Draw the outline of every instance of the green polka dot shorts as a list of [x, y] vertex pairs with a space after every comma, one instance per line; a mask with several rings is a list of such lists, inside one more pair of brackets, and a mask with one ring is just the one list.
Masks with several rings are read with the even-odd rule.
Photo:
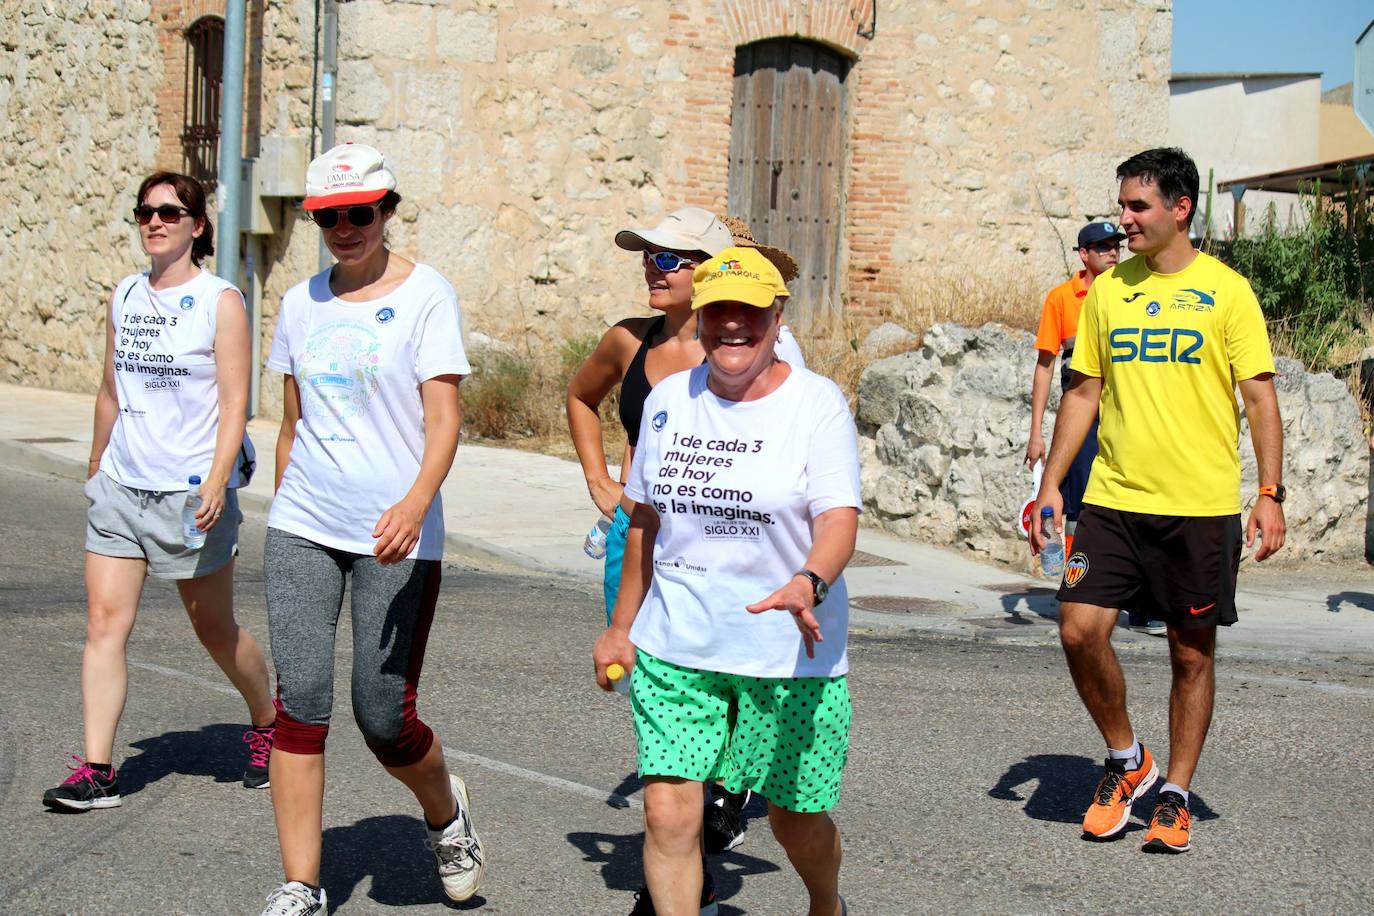
[[838, 802], [842, 772], [847, 758], [852, 713], [846, 677], [759, 678], [680, 667], [639, 650], [633, 671], [631, 698], [641, 777], [664, 776], [704, 782], [718, 780], [732, 793], [750, 789], [781, 808], [799, 813], [831, 810]]

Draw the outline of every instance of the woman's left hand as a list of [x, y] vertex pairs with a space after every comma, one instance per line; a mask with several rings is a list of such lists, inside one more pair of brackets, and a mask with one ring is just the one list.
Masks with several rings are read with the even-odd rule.
[[226, 486], [222, 484], [217, 484], [207, 481], [200, 486], [200, 492], [203, 502], [201, 508], [196, 514], [196, 527], [203, 532], [209, 532], [219, 521], [223, 513], [226, 501]]
[[407, 557], [418, 542], [428, 506], [416, 506], [412, 501], [404, 499], [385, 512], [376, 525], [371, 535], [377, 540], [373, 551], [379, 562], [385, 565], [399, 562]]
[[784, 585], [762, 601], [746, 606], [747, 611], [757, 614], [772, 610], [782, 610], [790, 613], [804, 640], [807, 657], [814, 658], [814, 643], [823, 641], [820, 625], [812, 610], [814, 594], [812, 583], [803, 577], [795, 576]]

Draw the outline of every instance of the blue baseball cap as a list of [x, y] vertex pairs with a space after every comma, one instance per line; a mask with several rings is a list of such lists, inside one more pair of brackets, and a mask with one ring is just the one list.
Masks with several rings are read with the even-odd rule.
[[1077, 247], [1081, 249], [1109, 241], [1121, 241], [1127, 237], [1117, 223], [1110, 222], [1090, 223], [1083, 227], [1078, 234]]

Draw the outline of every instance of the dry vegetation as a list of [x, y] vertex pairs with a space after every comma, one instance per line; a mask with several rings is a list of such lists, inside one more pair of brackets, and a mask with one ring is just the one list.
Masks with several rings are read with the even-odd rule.
[[[464, 434], [480, 440], [498, 440], [507, 445], [575, 459], [566, 424], [565, 402], [568, 383], [599, 340], [597, 334], [566, 340], [557, 350], [529, 356], [492, 350], [473, 356], [473, 374], [461, 386]], [[620, 463], [626, 439], [617, 418], [618, 391], [613, 391], [601, 406], [605, 447], [609, 463]]]
[[[991, 321], [1019, 329], [1034, 331], [1044, 293], [1023, 276], [994, 278], [932, 275], [913, 279], [895, 305], [861, 322], [847, 317], [799, 341], [811, 369], [835, 380], [853, 401], [866, 358], [859, 356], [859, 345], [871, 328], [885, 321], [892, 321], [920, 335], [933, 324], [951, 321], [975, 328]], [[575, 457], [567, 432], [564, 404], [568, 382], [597, 342], [597, 334], [565, 341], [556, 351], [527, 355], [490, 350], [473, 359], [474, 373], [461, 387], [465, 435], [569, 458]], [[617, 417], [616, 392], [601, 407], [606, 454], [612, 465], [619, 462], [626, 442]]]
[[871, 328], [885, 321], [891, 321], [917, 334], [919, 339], [929, 327], [942, 323], [955, 323], [969, 327], [979, 327], [988, 323], [997, 323], [1016, 329], [1035, 332], [1045, 292], [1023, 275], [1008, 277], [949, 276], [932, 274], [911, 279], [895, 305], [880, 310], [876, 317], [860, 323], [848, 318], [843, 319], [834, 327], [815, 335], [815, 340], [801, 342], [810, 368], [835, 380], [852, 400], [857, 391], [859, 378], [867, 362], [893, 353], [883, 352], [867, 358], [859, 354], [859, 345]]

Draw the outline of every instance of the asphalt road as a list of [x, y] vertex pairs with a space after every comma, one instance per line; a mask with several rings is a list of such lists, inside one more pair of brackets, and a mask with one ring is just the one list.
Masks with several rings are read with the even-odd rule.
[[[1374, 802], [1370, 773], [1374, 675], [1364, 666], [1339, 661], [1221, 660], [1217, 717], [1195, 784], [1194, 851], [1174, 858], [1141, 854], [1139, 818], [1119, 843], [1085, 844], [1077, 826], [1097, 776], [1102, 749], [1055, 649], [902, 635], [856, 634], [851, 641], [855, 726], [838, 819], [846, 843], [841, 885], [854, 915], [938, 912], [1365, 912], [1374, 910]], [[0, 645], [6, 715], [0, 722], [0, 911], [11, 913], [257, 913], [281, 875], [269, 794], [238, 786], [245, 759], [243, 704], [195, 641], [172, 586], [151, 581], [131, 644], [130, 696], [116, 748], [126, 802], [119, 808], [80, 814], [54, 814], [40, 806], [41, 793], [65, 777], [64, 762], [81, 749], [79, 671], [84, 621], [82, 546], [85, 501], [75, 483], [0, 468], [0, 614], [7, 636]], [[591, 684], [589, 650], [602, 616], [598, 594], [558, 579], [449, 564], [421, 690], [421, 709], [468, 780], [489, 863], [485, 886], [467, 908], [494, 914], [623, 914], [640, 878], [641, 794], [633, 772], [634, 743], [626, 705]], [[423, 844], [418, 807], [366, 752], [348, 712], [349, 631], [343, 626], [338, 653], [335, 729], [329, 747], [323, 882], [338, 913], [439, 913], [448, 907]], [[713, 862], [724, 914], [804, 913], [801, 886], [760, 817], [739, 850]], [[1165, 757], [1167, 669], [1160, 641], [1124, 655], [1141, 738]], [[263, 640], [267, 631], [261, 581], [262, 517], [249, 517], [238, 577], [239, 619]], [[1153, 793], [1136, 807], [1147, 816]]]

